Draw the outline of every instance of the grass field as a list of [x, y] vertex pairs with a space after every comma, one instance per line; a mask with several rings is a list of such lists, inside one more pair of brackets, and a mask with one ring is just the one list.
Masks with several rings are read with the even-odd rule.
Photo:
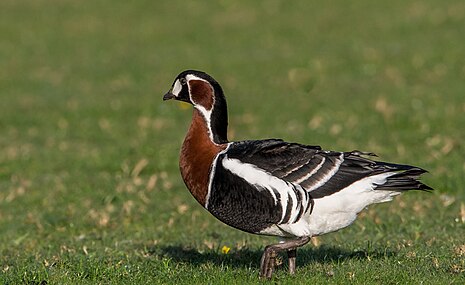
[[288, 276], [285, 258], [272, 280], [280, 284], [465, 284], [465, 24], [465, 1], [278, 1], [107, 1], [1, 0], [0, 11], [0, 284], [244, 284], [265, 283], [257, 278], [261, 250], [276, 239], [241, 233], [220, 223], [198, 205], [185, 188], [178, 171], [178, 152], [191, 117], [190, 107], [160, 100], [178, 73], [190, 67], [211, 73], [222, 85], [229, 101], [231, 140], [277, 137], [336, 150], [360, 150], [376, 152], [382, 160], [417, 165], [431, 171], [423, 180], [437, 190], [432, 193], [410, 192], [389, 203], [368, 208], [350, 228], [315, 239], [299, 252], [297, 275]]

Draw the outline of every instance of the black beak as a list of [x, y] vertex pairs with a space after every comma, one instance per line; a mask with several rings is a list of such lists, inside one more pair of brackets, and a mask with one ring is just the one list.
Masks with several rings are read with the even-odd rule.
[[163, 97], [163, 101], [169, 100], [171, 99], [175, 99], [176, 97], [172, 92], [171, 94], [171, 90], [167, 92]]

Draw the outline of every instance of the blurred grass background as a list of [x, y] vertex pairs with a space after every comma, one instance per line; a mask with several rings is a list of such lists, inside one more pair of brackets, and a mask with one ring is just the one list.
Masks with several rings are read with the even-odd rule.
[[[258, 266], [262, 247], [276, 240], [241, 233], [222, 225], [195, 203], [181, 181], [177, 165], [179, 149], [191, 117], [191, 108], [160, 100], [178, 73], [191, 68], [206, 71], [218, 80], [226, 92], [230, 114], [230, 138], [234, 140], [277, 137], [336, 150], [358, 149], [377, 153], [382, 160], [417, 165], [431, 171], [424, 180], [436, 190], [433, 194], [409, 193], [391, 203], [370, 207], [351, 228], [319, 238], [300, 252], [297, 275], [290, 278], [284, 268], [276, 273], [275, 281], [281, 283], [446, 283], [463, 284], [465, 279], [465, 194], [465, 152], [463, 144], [465, 137], [465, 3], [461, 1], [259, 1], [113, 1], [1, 0], [0, 8], [0, 281], [4, 284], [53, 284], [258, 283]], [[222, 246], [231, 248], [227, 255]]]

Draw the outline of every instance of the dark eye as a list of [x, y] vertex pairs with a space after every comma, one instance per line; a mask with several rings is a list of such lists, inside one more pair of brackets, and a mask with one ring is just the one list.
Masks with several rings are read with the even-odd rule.
[[180, 81], [181, 85], [185, 85], [187, 82], [185, 78], [181, 78]]

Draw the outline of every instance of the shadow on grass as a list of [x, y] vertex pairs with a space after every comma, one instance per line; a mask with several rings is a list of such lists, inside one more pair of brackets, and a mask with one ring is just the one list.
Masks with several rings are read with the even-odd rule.
[[[228, 254], [224, 254], [219, 251], [210, 250], [205, 252], [200, 252], [193, 248], [188, 248], [180, 246], [155, 246], [147, 249], [147, 253], [157, 256], [169, 258], [176, 262], [188, 263], [195, 266], [199, 266], [206, 263], [212, 263], [216, 265], [225, 265], [238, 268], [259, 268], [260, 259], [263, 252], [261, 249], [242, 249]], [[306, 247], [298, 249], [297, 265], [304, 266], [311, 263], [331, 263], [354, 259], [359, 260], [367, 260], [389, 258], [397, 254], [391, 251], [366, 251], [362, 250], [358, 251], [348, 251], [332, 247], [321, 246], [317, 248], [312, 248]], [[287, 263], [287, 258], [285, 253], [281, 255], [284, 263]]]

